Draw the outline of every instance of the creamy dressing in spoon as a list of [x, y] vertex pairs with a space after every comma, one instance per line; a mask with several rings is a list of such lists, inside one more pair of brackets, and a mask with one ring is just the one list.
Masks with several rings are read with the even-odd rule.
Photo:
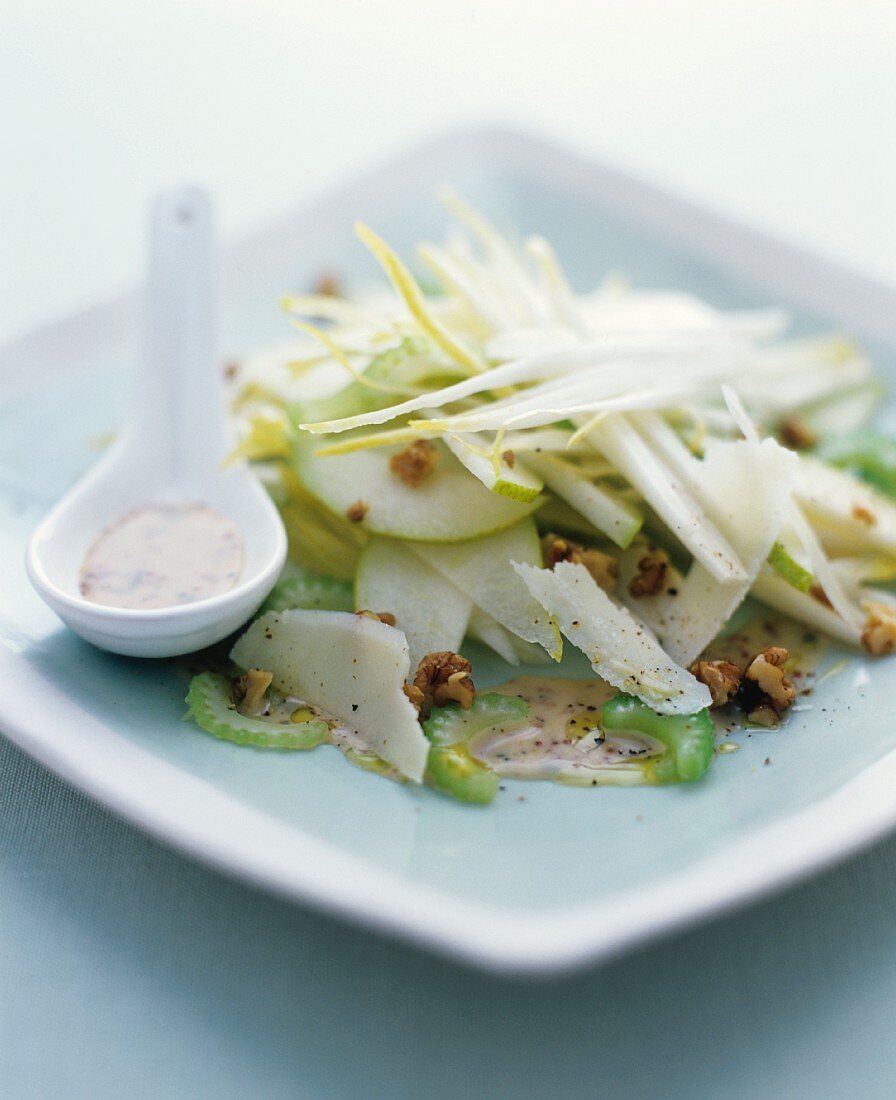
[[164, 608], [193, 603], [230, 590], [237, 584], [243, 564], [243, 541], [239, 531], [229, 519], [207, 505], [192, 502], [149, 505], [127, 513], [101, 532], [88, 551], [80, 573], [80, 590], [85, 599], [106, 606], [134, 609]]

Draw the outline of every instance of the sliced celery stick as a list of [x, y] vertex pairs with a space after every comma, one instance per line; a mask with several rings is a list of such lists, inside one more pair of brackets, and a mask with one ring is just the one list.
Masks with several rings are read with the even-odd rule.
[[206, 732], [217, 738], [260, 748], [299, 750], [312, 748], [326, 740], [329, 733], [329, 725], [321, 719], [295, 723], [288, 720], [281, 722], [261, 717], [251, 717], [239, 713], [230, 698], [230, 683], [226, 677], [215, 673], [206, 672], [193, 677], [186, 698], [189, 717]]
[[586, 520], [623, 549], [629, 545], [644, 523], [644, 513], [629, 500], [619, 494], [596, 485], [572, 463], [554, 455], [538, 454], [527, 456], [527, 462], [544, 479], [544, 483], [559, 497], [584, 516]]
[[354, 609], [352, 585], [349, 581], [316, 574], [304, 573], [297, 575], [283, 577], [277, 582], [260, 609], [259, 615], [269, 611], [281, 611], [293, 608], [339, 611], [350, 611]]

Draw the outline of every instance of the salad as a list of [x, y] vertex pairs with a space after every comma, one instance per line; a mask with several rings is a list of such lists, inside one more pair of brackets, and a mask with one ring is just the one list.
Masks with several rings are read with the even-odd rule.
[[[241, 441], [234, 456], [251, 461], [279, 507], [290, 541], [290, 565], [225, 662], [193, 677], [187, 697], [189, 717], [211, 735], [261, 749], [302, 750], [329, 742], [363, 768], [480, 804], [492, 800], [503, 776], [552, 779], [581, 785], [677, 783], [699, 780], [713, 761], [719, 723], [776, 726], [810, 686], [813, 655], [821, 638], [881, 655], [896, 649], [896, 601], [886, 587], [896, 576], [896, 444], [867, 428], [883, 393], [864, 351], [839, 336], [788, 337], [788, 316], [779, 309], [723, 311], [678, 290], [640, 290], [611, 275], [589, 294], [573, 291], [550, 244], [535, 236], [518, 247], [457, 196], [444, 196], [457, 228], [446, 243], [418, 245], [422, 281], [371, 228], [356, 230], [392, 286], [349, 298], [332, 285], [282, 301], [299, 333], [288, 345], [249, 357], [234, 374], [233, 407]], [[515, 678], [488, 691], [477, 690], [477, 656], [491, 650]], [[530, 675], [561, 660], [565, 649], [586, 657], [589, 679]]]

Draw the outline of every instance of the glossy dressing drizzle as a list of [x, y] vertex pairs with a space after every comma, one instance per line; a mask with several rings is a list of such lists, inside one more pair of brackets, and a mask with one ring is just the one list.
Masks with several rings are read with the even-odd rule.
[[[617, 691], [597, 678], [587, 681], [537, 676], [521, 676], [489, 690], [521, 697], [531, 705], [527, 724], [506, 730], [500, 727], [482, 732], [471, 740], [470, 753], [498, 774], [512, 778], [552, 780], [575, 785], [600, 785], [598, 770], [611, 765], [618, 782], [626, 783], [626, 765], [664, 751], [663, 745], [641, 734], [618, 734], [601, 741], [598, 720], [600, 709]], [[791, 655], [786, 671], [799, 692], [797, 711], [811, 708], [804, 698], [811, 694], [813, 674], [823, 650], [816, 636], [797, 624], [761, 616], [742, 629], [714, 642], [709, 655], [730, 660], [743, 669], [755, 654], [769, 645], [783, 645]], [[723, 741], [722, 752], [736, 751], [737, 743], [723, 739], [746, 730], [748, 723], [743, 713], [732, 707], [713, 712], [718, 735]], [[633, 768], [631, 782], [642, 781]]]
[[193, 603], [232, 589], [239, 578], [243, 561], [243, 543], [240, 533], [231, 521], [209, 506], [199, 503], [171, 503], [142, 507], [126, 514], [101, 532], [88, 551], [80, 573], [80, 592], [87, 600], [107, 606], [135, 609], [163, 608]]
[[613, 687], [598, 679], [586, 681], [551, 677], [521, 676], [493, 689], [498, 693], [516, 695], [530, 704], [530, 718], [526, 725], [507, 730], [499, 728], [486, 731], [471, 740], [469, 753], [500, 775], [524, 779], [546, 779], [586, 785], [592, 783], [594, 769], [620, 764], [661, 751], [662, 747], [642, 736], [615, 737], [612, 741], [602, 741], [597, 719], [602, 705], [617, 692]]

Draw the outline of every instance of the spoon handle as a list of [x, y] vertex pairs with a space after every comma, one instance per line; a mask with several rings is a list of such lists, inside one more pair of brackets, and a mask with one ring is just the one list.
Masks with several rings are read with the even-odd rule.
[[150, 222], [150, 259], [144, 306], [143, 352], [133, 393], [128, 433], [130, 442], [142, 459], [151, 462], [155, 474], [171, 482], [195, 483], [225, 456], [226, 436], [219, 367], [215, 348], [212, 209], [208, 194], [199, 188], [184, 188], [160, 194], [153, 203]]

